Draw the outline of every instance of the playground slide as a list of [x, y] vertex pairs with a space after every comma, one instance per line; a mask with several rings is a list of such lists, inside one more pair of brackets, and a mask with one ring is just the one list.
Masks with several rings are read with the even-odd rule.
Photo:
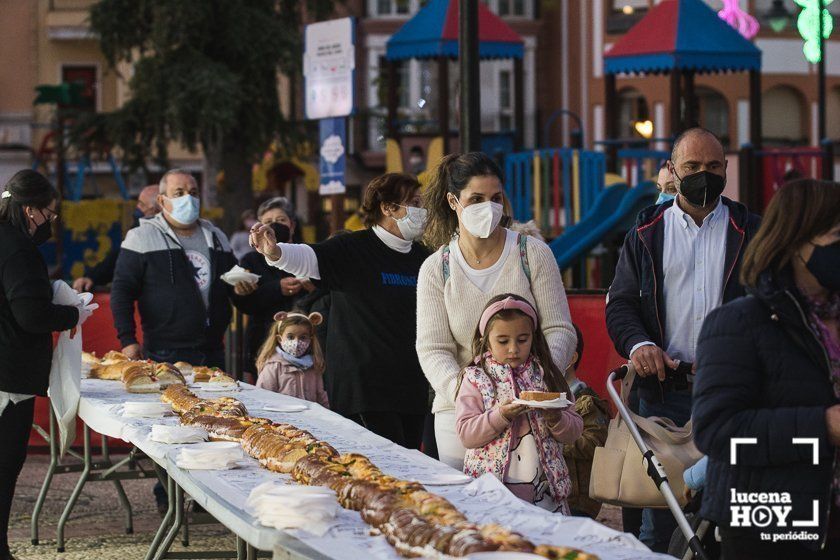
[[653, 204], [658, 194], [655, 184], [650, 181], [646, 181], [629, 190], [625, 184], [617, 184], [606, 188], [599, 196], [592, 210], [576, 224], [568, 229], [564, 234], [551, 242], [550, 246], [561, 270], [571, 265], [575, 260], [595, 247], [605, 236], [614, 231], [626, 231], [634, 224], [637, 214], [644, 208]]

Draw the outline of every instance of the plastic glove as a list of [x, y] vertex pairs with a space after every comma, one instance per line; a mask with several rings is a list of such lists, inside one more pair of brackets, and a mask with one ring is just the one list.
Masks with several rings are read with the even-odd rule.
[[79, 318], [76, 327], [81, 327], [84, 322], [88, 319], [99, 306], [97, 303], [92, 303], [87, 305], [79, 307]]

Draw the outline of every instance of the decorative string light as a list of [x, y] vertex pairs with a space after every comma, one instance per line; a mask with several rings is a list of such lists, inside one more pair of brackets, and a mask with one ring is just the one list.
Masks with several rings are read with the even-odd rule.
[[753, 16], [746, 12], [740, 7], [739, 0], [723, 0], [724, 7], [718, 13], [719, 17], [725, 21], [747, 39], [752, 39], [758, 33], [759, 27], [759, 23]]
[[821, 59], [823, 54], [820, 50], [819, 33], [819, 22], [820, 12], [822, 12], [822, 35], [824, 40], [828, 39], [833, 29], [833, 18], [826, 7], [834, 0], [795, 0], [802, 9], [797, 20], [797, 28], [804, 42], [803, 51], [806, 59], [813, 64], [817, 64]]

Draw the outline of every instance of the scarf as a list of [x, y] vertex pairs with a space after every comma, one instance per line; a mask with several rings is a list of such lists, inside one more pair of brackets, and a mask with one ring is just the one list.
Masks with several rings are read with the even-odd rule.
[[[806, 301], [808, 305], [811, 326], [817, 334], [828, 357], [829, 363], [829, 373], [835, 396], [840, 399], [840, 340], [831, 332], [831, 328], [824, 323], [826, 319], [840, 319], [840, 294], [833, 294], [826, 302], [816, 302], [807, 297]], [[834, 470], [832, 482], [832, 488], [835, 505], [840, 506], [840, 447], [835, 452]]]
[[300, 357], [296, 357], [284, 351], [277, 345], [276, 351], [281, 357], [285, 361], [297, 367], [302, 370], [308, 370], [314, 366], [314, 359], [310, 352]]

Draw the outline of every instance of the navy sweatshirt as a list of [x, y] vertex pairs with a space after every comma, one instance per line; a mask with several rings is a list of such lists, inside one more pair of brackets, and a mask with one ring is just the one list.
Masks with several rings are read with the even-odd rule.
[[200, 227], [209, 248], [211, 265], [209, 280], [211, 284], [209, 309], [206, 309], [195, 278], [195, 271], [177, 237], [161, 213], [152, 218], [140, 220], [140, 226], [129, 231], [121, 246], [115, 270], [111, 294], [111, 307], [118, 336], [123, 347], [137, 342], [134, 318], [134, 303], [138, 306], [144, 338], [144, 346], [152, 351], [189, 348], [211, 350], [223, 348], [223, 337], [231, 317], [230, 299], [235, 299], [233, 288], [222, 281], [219, 277], [237, 264], [225, 234], [208, 221], [200, 220]]

